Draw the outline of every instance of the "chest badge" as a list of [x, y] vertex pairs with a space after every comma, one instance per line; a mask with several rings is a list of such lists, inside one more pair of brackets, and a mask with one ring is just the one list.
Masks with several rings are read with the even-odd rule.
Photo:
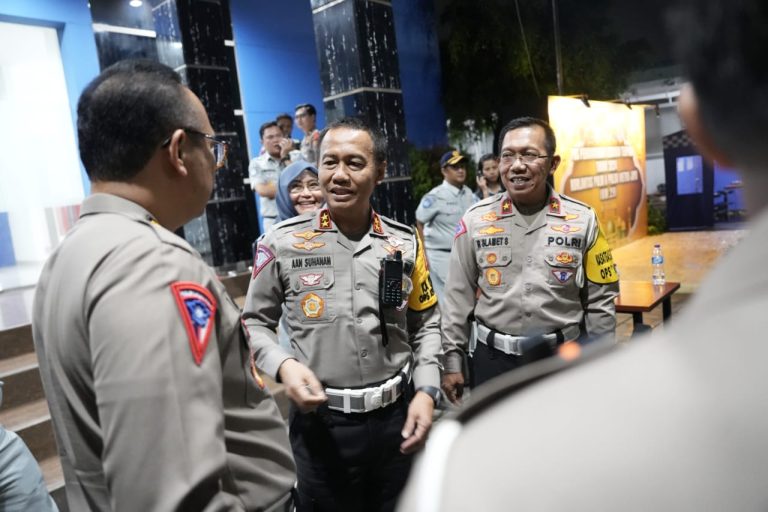
[[491, 226], [479, 230], [479, 233], [485, 235], [494, 235], [499, 233], [503, 233], [505, 230], [501, 228], [491, 225]]
[[308, 318], [314, 319], [319, 318], [322, 316], [324, 309], [324, 302], [322, 298], [313, 293], [309, 293], [302, 299], [300, 303], [303, 314]]
[[304, 241], [306, 242], [294, 243], [293, 246], [294, 248], [301, 249], [308, 251], [312, 251], [315, 249], [325, 246], [325, 243], [321, 242]]
[[496, 253], [491, 252], [486, 255], [486, 259], [487, 263], [492, 265], [496, 263], [497, 259], [497, 257]]
[[392, 246], [396, 248], [397, 248], [403, 245], [403, 241], [394, 236], [388, 236], [386, 240]]
[[566, 234], [570, 233], [574, 233], [580, 231], [581, 229], [580, 227], [572, 226], [568, 224], [563, 224], [561, 225], [555, 225], [551, 226], [552, 230], [557, 232]]
[[564, 284], [570, 280], [574, 273], [572, 270], [553, 270], [552, 273], [557, 280], [562, 284]]
[[304, 239], [306, 241], [310, 241], [317, 237], [322, 235], [322, 233], [321, 232], [309, 231], [304, 231], [306, 232], [298, 233], [294, 233], [293, 236], [295, 237]]
[[576, 214], [566, 214], [564, 220], [568, 221], [578, 219], [580, 215]]
[[486, 270], [485, 276], [487, 283], [491, 286], [497, 286], [501, 284], [501, 274], [497, 269], [491, 268]]
[[302, 274], [298, 277], [304, 286], [315, 286], [319, 284], [323, 277], [323, 273], [310, 273], [306, 274]]
[[563, 252], [558, 253], [555, 258], [558, 263], [563, 264], [568, 264], [573, 263], [574, 259], [573, 255], [567, 252], [563, 251]]
[[481, 216], [481, 220], [484, 221], [488, 222], [492, 222], [497, 221], [498, 217], [494, 211], [491, 211]]

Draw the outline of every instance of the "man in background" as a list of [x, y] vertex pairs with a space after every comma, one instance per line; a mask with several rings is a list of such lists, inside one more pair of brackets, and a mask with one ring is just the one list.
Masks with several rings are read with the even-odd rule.
[[291, 149], [289, 144], [285, 144], [286, 138], [276, 122], [270, 121], [262, 124], [259, 131], [262, 144], [265, 149], [264, 153], [251, 160], [249, 167], [249, 174], [251, 187], [259, 196], [259, 205], [262, 222], [262, 232], [268, 231], [277, 219], [277, 208], [275, 200], [277, 192], [277, 184], [280, 173], [289, 162]]
[[475, 201], [473, 193], [465, 184], [467, 176], [466, 157], [456, 150], [445, 152], [440, 161], [440, 167], [444, 179], [442, 183], [428, 192], [421, 200], [416, 211], [417, 228], [424, 242], [429, 263], [434, 290], [439, 300], [443, 299], [451, 247], [458, 223], [464, 213]]
[[316, 108], [312, 105], [308, 103], [298, 105], [295, 110], [295, 119], [300, 129], [304, 132], [304, 136], [301, 142], [300, 147], [301, 154], [303, 159], [317, 166], [317, 161], [319, 145], [319, 137], [320, 133], [317, 128], [316, 117]]

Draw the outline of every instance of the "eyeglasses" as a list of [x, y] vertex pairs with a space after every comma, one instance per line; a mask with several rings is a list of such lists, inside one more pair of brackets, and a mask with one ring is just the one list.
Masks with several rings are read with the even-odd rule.
[[294, 182], [290, 184], [288, 190], [290, 194], [300, 194], [306, 189], [310, 192], [316, 192], [321, 190], [320, 184], [317, 180], [313, 180], [305, 184], [301, 182]]
[[[219, 140], [210, 135], [204, 133], [190, 128], [182, 128], [186, 133], [201, 136], [208, 140], [211, 144], [209, 148], [216, 162], [216, 169], [220, 169], [226, 165], [229, 146], [227, 142]], [[171, 136], [164, 140], [161, 146], [165, 147], [171, 142]]]
[[530, 164], [535, 162], [537, 159], [547, 158], [551, 155], [540, 155], [534, 152], [527, 151], [522, 153], [518, 154], [510, 152], [502, 152], [500, 158], [501, 162], [508, 164], [513, 164], [519, 159], [526, 164]]

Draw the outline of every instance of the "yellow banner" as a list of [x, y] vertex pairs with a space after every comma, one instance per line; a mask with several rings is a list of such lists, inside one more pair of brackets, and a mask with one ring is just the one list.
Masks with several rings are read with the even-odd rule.
[[550, 96], [548, 104], [549, 119], [557, 137], [557, 152], [562, 160], [554, 176], [556, 191], [587, 203], [594, 208], [600, 220], [604, 234], [611, 247], [617, 248], [647, 234], [645, 122], [644, 109], [640, 106], [633, 106], [630, 110], [627, 105], [589, 100], [589, 108], [578, 98]]

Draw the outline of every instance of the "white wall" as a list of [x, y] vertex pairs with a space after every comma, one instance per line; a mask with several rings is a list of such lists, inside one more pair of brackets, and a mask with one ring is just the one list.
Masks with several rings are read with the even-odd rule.
[[0, 22], [0, 138], [0, 211], [9, 211], [9, 221], [16, 259], [19, 263], [43, 261], [62, 235], [45, 210], [80, 203], [84, 196], [76, 144], [57, 31], [53, 28]]

